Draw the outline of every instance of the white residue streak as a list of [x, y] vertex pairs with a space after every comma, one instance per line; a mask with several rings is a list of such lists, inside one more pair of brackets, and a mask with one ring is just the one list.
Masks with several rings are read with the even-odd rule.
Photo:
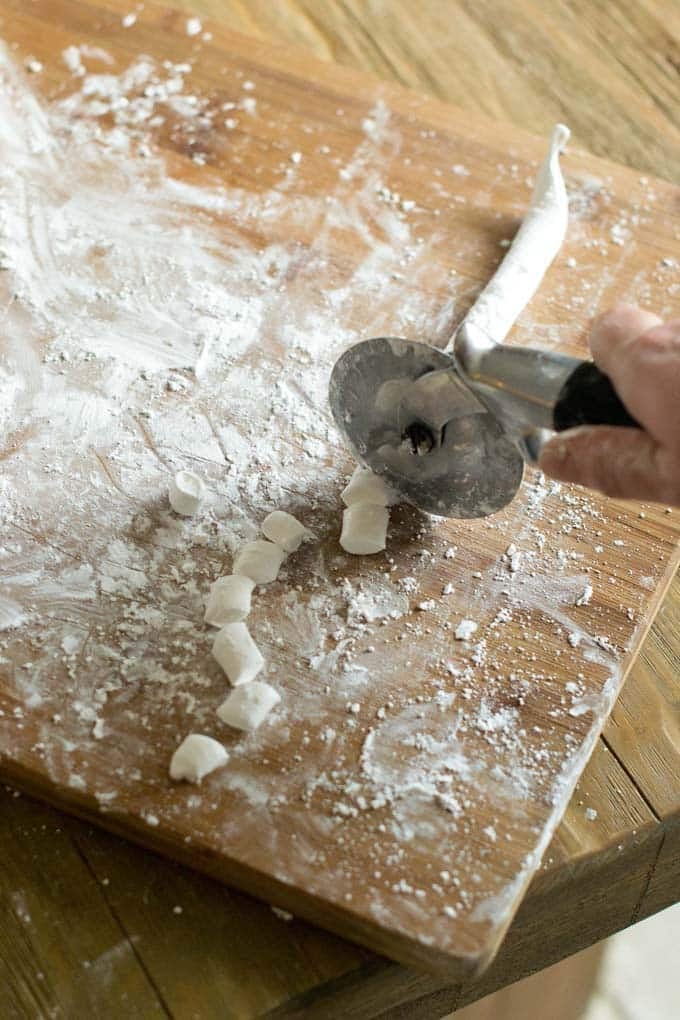
[[[146, 822], [236, 856], [249, 845], [249, 866], [265, 870], [342, 904], [348, 892], [378, 919], [445, 946], [457, 919], [501, 924], [553, 829], [596, 728], [617, 690], [619, 651], [634, 629], [628, 615], [603, 608], [590, 620], [593, 572], [604, 568], [589, 539], [598, 505], [538, 481], [527, 484], [511, 508], [489, 521], [429, 524], [395, 512], [394, 542], [370, 561], [344, 556], [338, 545], [338, 498], [349, 464], [326, 408], [327, 375], [336, 356], [350, 343], [370, 335], [448, 337], [453, 303], [449, 260], [458, 196], [449, 192], [452, 237], [440, 233], [445, 215], [413, 233], [433, 194], [441, 204], [444, 185], [419, 190], [417, 209], [392, 168], [403, 165], [405, 142], [382, 100], [342, 130], [353, 142], [340, 156], [303, 142], [259, 168], [258, 141], [224, 126], [225, 112], [255, 123], [265, 102], [245, 101], [257, 83], [225, 74], [221, 106], [192, 88], [192, 64], [139, 59], [122, 71], [106, 53], [71, 44], [63, 53], [65, 88], [48, 104], [38, 102], [4, 50], [0, 55], [0, 284], [3, 309], [0, 420], [3, 436], [0, 628], [0, 751], [125, 817], [133, 809]], [[258, 537], [258, 525], [274, 507], [297, 513], [320, 541], [303, 544], [256, 600], [247, 620], [266, 664], [259, 679], [282, 692], [276, 724], [245, 734], [218, 728], [213, 709], [225, 695], [224, 680], [209, 653], [214, 633], [200, 623], [211, 583], [231, 572], [234, 553]], [[224, 741], [229, 763], [209, 776], [209, 804], [202, 787], [168, 789], [164, 765], [189, 729]], [[206, 482], [199, 514], [189, 519], [170, 512], [166, 491], [178, 472], [192, 472]], [[327, 182], [316, 194], [297, 186], [314, 160]], [[201, 22], [186, 21], [188, 57], [201, 45]], [[496, 847], [517, 871], [509, 883], [494, 866]], [[639, 617], [649, 590], [637, 597], [631, 584], [625, 603]], [[455, 163], [446, 178], [454, 190], [469, 170]], [[567, 551], [558, 557], [543, 511]], [[441, 865], [430, 876], [420, 869], [428, 854]], [[495, 550], [482, 565], [470, 551]], [[647, 557], [650, 590], [655, 558]]]

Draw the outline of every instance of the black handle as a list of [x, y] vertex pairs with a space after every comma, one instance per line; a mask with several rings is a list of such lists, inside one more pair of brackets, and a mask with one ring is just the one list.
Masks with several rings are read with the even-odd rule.
[[618, 396], [608, 376], [601, 372], [593, 362], [584, 361], [576, 368], [563, 385], [554, 408], [554, 427], [557, 432], [582, 425], [610, 425], [622, 427], [641, 427], [637, 421], [630, 415]]

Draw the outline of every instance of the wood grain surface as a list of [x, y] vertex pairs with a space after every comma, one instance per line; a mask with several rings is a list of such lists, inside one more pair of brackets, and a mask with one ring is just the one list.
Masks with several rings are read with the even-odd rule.
[[[576, 820], [571, 829], [588, 850], [585, 856], [566, 840], [570, 851], [554, 860], [554, 867], [568, 876], [570, 854], [586, 858], [586, 869], [593, 877], [598, 890], [604, 890], [607, 872], [599, 869], [598, 862], [602, 848], [625, 836], [640, 825], [640, 817], [626, 812], [627, 805], [635, 802], [635, 788], [626, 778], [625, 773], [630, 773], [641, 790], [648, 809], [646, 839], [636, 845], [636, 855], [630, 858], [627, 839], [615, 843], [622, 846], [617, 859], [622, 866], [622, 875], [631, 875], [631, 883], [624, 882], [627, 892], [629, 883], [635, 889], [634, 903], [624, 895], [608, 899], [604, 910], [599, 902], [592, 925], [585, 927], [585, 937], [591, 940], [664, 905], [677, 895], [677, 876], [678, 834], [671, 823], [660, 827], [657, 821], [677, 816], [677, 787], [673, 783], [677, 770], [677, 730], [672, 729], [677, 703], [677, 669], [667, 666], [674, 661], [672, 608], [678, 603], [675, 589], [657, 626], [646, 646], [642, 666], [634, 672], [615, 711], [613, 724], [608, 727], [605, 738], [613, 753], [605, 756], [602, 789], [596, 784], [593, 791], [599, 814], [597, 819], [585, 825], [579, 815], [583, 809], [574, 804], [561, 831], [568, 830], [572, 812]], [[292, 34], [308, 46], [314, 46], [320, 55], [340, 56], [344, 61], [371, 66], [374, 59], [379, 70], [378, 58], [370, 56], [378, 48], [373, 40], [382, 40], [379, 31], [371, 38], [355, 15], [353, 21], [340, 6], [324, 5], [323, 16], [315, 4], [316, 20], [298, 5], [287, 5], [283, 16], [283, 4], [274, 12], [248, 4], [247, 10], [236, 5], [219, 4], [221, 20], [231, 16], [238, 27], [283, 38]], [[600, 76], [600, 84], [611, 104], [613, 96], [627, 96], [620, 104], [620, 116], [628, 119], [628, 131], [618, 132], [608, 152], [617, 144], [623, 147], [615, 154], [640, 168], [649, 169], [642, 156], [643, 151], [653, 161], [654, 149], [672, 151], [678, 131], [669, 118], [655, 136], [655, 117], [649, 114], [648, 106], [632, 86], [637, 76], [613, 61], [607, 64], [607, 73]], [[388, 1001], [386, 989], [391, 990], [394, 1005], [427, 993], [427, 979], [420, 979], [401, 968], [378, 961], [362, 964], [363, 955], [328, 938], [327, 960], [337, 959], [337, 971], [353, 970], [352, 978], [346, 982], [348, 999], [357, 1009], [364, 1008], [368, 1011], [352, 1015], [376, 1015]], [[11, 987], [16, 986], [16, 1003], [41, 1003], [44, 1008], [68, 1010], [68, 981], [56, 991], [53, 999], [34, 997], [42, 979], [36, 977], [35, 958], [42, 957], [43, 975], [51, 973], [49, 949], [44, 953], [30, 947], [33, 939], [26, 935], [27, 913], [16, 903], [12, 915], [24, 933], [23, 939], [28, 946], [22, 968], [10, 967]], [[538, 938], [529, 952], [526, 945], [521, 964], [503, 952], [498, 961], [499, 966], [506, 959], [499, 976], [488, 975], [489, 981], [508, 981], [508, 975], [521, 976], [523, 965], [533, 969], [578, 947], [583, 934], [575, 914], [561, 922], [554, 903], [548, 895], [546, 916], [555, 921], [556, 947], [547, 954]], [[396, 37], [396, 43], [380, 41], [379, 45], [408, 48], [422, 34], [421, 51], [409, 73], [422, 73], [425, 80], [429, 71], [423, 70], [429, 63], [425, 52], [436, 31], [439, 47], [444, 52], [446, 39], [453, 48], [451, 37], [428, 10], [426, 14], [434, 20], [418, 17], [418, 33], [407, 18], [382, 18], [381, 27]], [[667, 47], [671, 40], [672, 16], [664, 17], [638, 6], [636, 10], [636, 29], [649, 45], [632, 47], [642, 65], [649, 60], [657, 64], [661, 81], [666, 68], [673, 68], [672, 55]], [[270, 1006], [277, 1001], [284, 1003], [303, 986], [323, 985], [331, 972], [309, 967], [297, 989], [292, 979], [283, 978], [279, 986], [274, 978], [270, 995], [268, 987], [269, 975], [265, 978], [260, 967], [261, 944], [256, 939], [247, 961], [239, 961], [240, 976], [239, 988], [244, 987], [243, 970], [252, 967], [257, 976], [256, 984], [263, 995], [267, 994]], [[140, 968], [152, 986], [163, 986], [175, 979], [180, 985], [182, 978], [179, 952], [176, 957], [169, 951], [150, 952]], [[493, 100], [499, 104], [492, 112], [501, 112], [519, 122], [530, 115], [531, 104], [523, 103], [514, 116], [504, 103], [511, 104], [517, 94], [514, 88], [492, 90], [484, 89], [478, 93], [478, 106]], [[586, 43], [592, 30], [594, 38], [607, 29], [612, 39], [610, 19], [620, 25], [626, 24], [625, 32], [630, 33], [630, 20], [614, 19], [615, 5], [609, 5], [597, 26], [579, 22], [579, 28]], [[81, 968], [75, 953], [70, 961], [71, 967], [79, 967], [78, 986], [96, 1002], [101, 988], [101, 982], [96, 973], [86, 974], [87, 968]], [[448, 1003], [465, 1001], [465, 996], [474, 997], [494, 985], [481, 983], [463, 992], [459, 990], [436, 991], [437, 1005], [431, 1004], [431, 1010], [438, 1009], [448, 994]], [[151, 924], [141, 935], [133, 934], [133, 940], [143, 942], [146, 949], [158, 942], [159, 947], [163, 945], [167, 924], [151, 919]], [[601, 832], [602, 805], [613, 792], [617, 808], [621, 811], [618, 822], [610, 832]], [[213, 989], [205, 987], [205, 1002], [199, 1015], [211, 1015], [211, 1009], [224, 1009], [226, 993], [222, 985]], [[231, 989], [228, 996], [229, 1005], [234, 1004], [234, 1015], [254, 1015], [264, 1008], [261, 1002], [248, 1001], [247, 989], [243, 994], [243, 1002], [236, 1005], [238, 994]], [[520, 913], [515, 924], [531, 925], [535, 901], [532, 890], [524, 904], [529, 913], [527, 919]], [[174, 892], [167, 893], [163, 882], [163, 887], [157, 908], [159, 918], [166, 914]], [[43, 890], [44, 897], [37, 897], [31, 917], [39, 919], [53, 890]], [[146, 858], [140, 852], [125, 848], [130, 854], [140, 880], [144, 872]], [[8, 801], [6, 808], [11, 818], [13, 811], [27, 811], [39, 820], [43, 810], [29, 805], [19, 809], [16, 803]], [[573, 99], [584, 122], [593, 114], [583, 94]], [[562, 23], [558, 8], [544, 16], [563, 32], [568, 31], [569, 17]], [[471, 73], [468, 100], [474, 111], [475, 85], [487, 84], [486, 80]], [[176, 1011], [175, 1015], [182, 1015], [181, 1001], [169, 990], [167, 1003], [163, 1008]], [[487, 72], [503, 79], [503, 62], [500, 58], [487, 63]], [[140, 920], [129, 917], [120, 922], [120, 932], [136, 932]], [[289, 929], [273, 918], [269, 923], [279, 943]], [[660, 158], [652, 164], [657, 171], [670, 177], [672, 173], [663, 168], [672, 166], [672, 158], [666, 155], [666, 163]], [[440, 82], [434, 87], [454, 96], [452, 85], [447, 85], [441, 61], [439, 65]], [[366, 5], [361, 12], [368, 19], [384, 12], [384, 5]], [[581, 137], [590, 149], [597, 150], [600, 139], [583, 129]], [[130, 976], [130, 995], [139, 995], [139, 1015], [144, 1015], [144, 993], [135, 989], [134, 980]], [[480, 27], [480, 35], [495, 38], [499, 25], [489, 23]], [[26, 867], [15, 875], [28, 887], [32, 884], [27, 861]], [[647, 713], [650, 703], [654, 708], [654, 728], [647, 725], [647, 716], [640, 713], [641, 708]], [[107, 837], [96, 834], [104, 847], [114, 848], [119, 845]], [[263, 926], [268, 922], [260, 909], [254, 905], [250, 908]], [[91, 924], [107, 933], [106, 921], [93, 916]], [[364, 989], [381, 988], [378, 998], [368, 995], [363, 1003]], [[456, 73], [455, 62], [445, 61], [447, 74], [454, 78]], [[120, 950], [121, 959], [135, 954], [132, 940], [127, 950]], [[618, 775], [615, 754], [623, 760], [624, 772]], [[535, 110], [541, 109], [541, 89], [534, 97]], [[542, 109], [547, 122], [553, 118], [548, 105]], [[399, 36], [400, 26], [408, 26], [411, 35]], [[545, 40], [539, 35], [533, 38], [534, 47], [539, 47]], [[299, 939], [299, 931], [305, 927], [296, 921], [294, 938]], [[209, 949], [206, 945], [201, 960], [204, 964], [209, 957]], [[307, 969], [307, 963], [303, 962], [296, 972], [299, 976]], [[6, 891], [15, 893], [17, 882], [8, 884]], [[611, 49], [623, 54], [627, 49], [612, 44]], [[466, 93], [464, 87], [457, 99], [465, 103]], [[462, 57], [458, 62], [459, 68], [470, 67]], [[22, 822], [28, 831], [31, 823], [22, 815]], [[26, 981], [18, 982], [17, 973], [26, 974]], [[639, 145], [641, 134], [648, 140], [643, 147]], [[662, 742], [649, 736], [663, 733]], [[582, 45], [579, 55], [589, 62]], [[573, 884], [567, 884], [568, 893], [574, 894]], [[464, 12], [460, 4], [459, 30]], [[638, 874], [643, 878], [637, 885], [633, 878]], [[441, 1015], [432, 1011], [415, 1015]], [[576, 879], [569, 878], [568, 882], [583, 880], [579, 873]], [[389, 76], [398, 77], [403, 75], [391, 71]], [[243, 923], [240, 917], [233, 930]], [[489, 54], [494, 52], [493, 45], [489, 44]], [[154, 861], [154, 870], [162, 866]], [[389, 8], [396, 13], [396, 3]], [[512, 935], [505, 945], [512, 945]], [[158, 932], [164, 933], [159, 943]], [[324, 991], [318, 1001], [323, 1003]], [[75, 869], [72, 879], [77, 882]], [[319, 1015], [331, 1015], [320, 1011]]]

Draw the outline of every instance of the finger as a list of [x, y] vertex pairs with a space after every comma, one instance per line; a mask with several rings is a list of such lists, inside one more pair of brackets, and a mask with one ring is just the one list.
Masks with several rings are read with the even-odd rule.
[[595, 319], [592, 324], [589, 343], [594, 359], [602, 370], [612, 375], [625, 352], [642, 334], [663, 322], [658, 316], [633, 305], [621, 302]]
[[595, 361], [608, 375], [627, 409], [659, 443], [680, 449], [680, 321], [676, 320], [665, 324], [661, 323], [658, 317], [630, 306], [620, 305], [594, 322], [590, 340]]
[[548, 442], [541, 453], [539, 467], [547, 474], [561, 481], [576, 483], [601, 492], [613, 498], [646, 500], [672, 504], [680, 503], [680, 460], [674, 461], [669, 453], [661, 448], [650, 435], [639, 429], [598, 426], [586, 426], [561, 433]]

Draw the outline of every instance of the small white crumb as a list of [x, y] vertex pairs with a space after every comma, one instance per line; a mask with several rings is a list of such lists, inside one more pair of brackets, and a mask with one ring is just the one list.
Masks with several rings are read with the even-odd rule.
[[464, 619], [458, 624], [454, 635], [456, 640], [464, 641], [469, 640], [478, 628], [478, 623], [472, 620]]
[[129, 28], [133, 26], [137, 21], [137, 17], [136, 13], [128, 13], [121, 18], [121, 24], [123, 28]]
[[187, 35], [191, 37], [198, 35], [202, 30], [202, 24], [199, 18], [194, 17], [187, 19], [185, 27]]
[[299, 151], [295, 151], [290, 154], [290, 160], [293, 164], [298, 165], [301, 163], [302, 155]]
[[40, 73], [43, 69], [43, 64], [37, 59], [32, 58], [27, 60], [25, 66], [27, 70], [31, 73], [35, 74]]
[[594, 821], [598, 816], [598, 811], [588, 806], [585, 811], [585, 816], [588, 821]]
[[86, 71], [82, 62], [81, 53], [78, 47], [74, 45], [70, 45], [63, 50], [62, 54], [62, 58], [66, 66], [71, 73], [79, 77], [85, 76]]
[[581, 636], [576, 632], [570, 632], [568, 635], [568, 641], [571, 646], [575, 648], [579, 646], [581, 642]]
[[457, 550], [457, 546], [452, 546], [446, 549], [445, 554], [445, 559], [452, 559], [455, 557]]
[[182, 742], [175, 751], [171, 759], [169, 770], [170, 776], [175, 781], [185, 780], [194, 783], [198, 783], [207, 775], [216, 769], [225, 765], [229, 758], [227, 751], [219, 742], [207, 736], [199, 734], [190, 734]]
[[442, 588], [442, 595], [449, 595], [453, 593], [455, 589], [453, 583], [449, 582]]
[[73, 635], [67, 635], [62, 638], [61, 646], [66, 655], [72, 655], [77, 651], [80, 646], [80, 639]]
[[618, 547], [622, 547], [626, 544], [623, 540], [619, 539], [616, 539], [613, 541], [613, 545]]
[[196, 513], [205, 492], [204, 484], [198, 475], [190, 471], [179, 471], [171, 481], [168, 488], [168, 494], [171, 507], [177, 513], [183, 516], [191, 516]]
[[434, 609], [436, 605], [435, 599], [428, 599], [418, 603], [416, 608], [420, 611], [426, 612]]
[[173, 913], [177, 915], [181, 915], [183, 912], [183, 908], [179, 905], [175, 905], [173, 908]]
[[575, 601], [575, 606], [586, 606], [590, 604], [593, 594], [593, 589], [591, 585], [586, 585], [582, 592]]
[[242, 89], [246, 91], [253, 91], [255, 88], [255, 83], [250, 80], [245, 80], [242, 84]]
[[294, 920], [294, 915], [285, 910], [272, 905], [271, 908], [272, 912], [281, 920], [287, 922]]

